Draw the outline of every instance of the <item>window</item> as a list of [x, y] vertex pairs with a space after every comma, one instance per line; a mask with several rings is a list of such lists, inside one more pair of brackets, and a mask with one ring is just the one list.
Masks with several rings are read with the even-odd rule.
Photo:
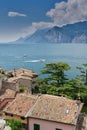
[[34, 124], [34, 130], [40, 130], [40, 125], [38, 124]]
[[56, 130], [61, 130], [63, 129], [56, 128]]
[[70, 110], [68, 109], [66, 109], [65, 113], [67, 116], [70, 112]]

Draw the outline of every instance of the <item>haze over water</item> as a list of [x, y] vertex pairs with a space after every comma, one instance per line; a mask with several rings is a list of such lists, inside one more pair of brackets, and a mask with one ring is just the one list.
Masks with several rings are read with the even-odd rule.
[[[11, 70], [15, 68], [16, 69], [21, 68], [30, 69], [40, 74], [40, 70], [43, 69], [44, 65], [48, 63], [55, 62], [64, 62], [69, 64], [72, 68], [72, 70], [68, 72], [69, 77], [72, 77], [77, 75], [78, 73], [77, 69], [76, 71], [76, 66], [80, 66], [85, 63], [87, 63], [87, 44], [53, 44], [48, 44], [44, 43], [40, 44], [29, 44], [25, 43], [27, 44], [0, 44], [0, 65], [3, 69], [7, 70]], [[45, 62], [42, 62], [40, 61], [41, 59], [45, 59]]]

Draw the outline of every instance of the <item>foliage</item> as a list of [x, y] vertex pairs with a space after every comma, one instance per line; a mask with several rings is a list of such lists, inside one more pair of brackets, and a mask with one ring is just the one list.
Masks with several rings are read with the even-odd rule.
[[[71, 68], [68, 64], [61, 62], [57, 62], [59, 63], [54, 63], [46, 64], [44, 68], [45, 69], [41, 71], [43, 75], [44, 73], [46, 76], [46, 78], [42, 79], [38, 79], [37, 81], [39, 85], [39, 92], [44, 94], [48, 94], [57, 95], [57, 96], [59, 95], [63, 95], [67, 97], [68, 97], [72, 98], [69, 96], [70, 92], [68, 92], [67, 91], [67, 87], [66, 85], [68, 81], [68, 79], [65, 73], [65, 71], [67, 71]], [[68, 88], [72, 89], [69, 87], [68, 87]], [[66, 91], [67, 93], [65, 93]], [[68, 95], [66, 94], [68, 93]]]
[[77, 67], [77, 68], [80, 72], [81, 73], [80, 76], [82, 79], [82, 83], [87, 85], [87, 64], [82, 64], [82, 67]]
[[82, 111], [82, 113], [86, 113], [87, 115], [87, 106], [83, 106], [81, 113]]
[[55, 84], [55, 86], [63, 86], [65, 83], [67, 79], [65, 73], [65, 71], [69, 70], [71, 68], [68, 64], [61, 62], [57, 62], [59, 63], [54, 63], [46, 64], [44, 68], [45, 69], [41, 71], [43, 75], [44, 74], [45, 74], [49, 77], [45, 78], [45, 79], [48, 84]]
[[11, 130], [22, 130], [22, 125], [21, 121], [13, 120], [7, 120], [7, 126], [8, 124], [11, 128]]
[[19, 86], [19, 90], [22, 94], [25, 90], [25, 87], [23, 86]]
[[81, 73], [82, 74], [78, 76], [74, 79], [68, 79], [66, 75], [66, 71], [67, 71], [71, 68], [68, 64], [61, 62], [57, 62], [59, 63], [54, 63], [46, 64], [44, 68], [44, 70], [40, 71], [47, 76], [44, 77], [46, 78], [40, 78], [37, 80], [39, 91], [37, 91], [43, 94], [49, 94], [58, 96], [62, 96], [73, 99], [79, 99], [83, 102], [84, 102], [86, 106], [87, 102], [87, 93], [86, 76], [87, 76], [86, 73], [86, 68], [87, 64], [82, 65], [85, 67], [81, 68], [83, 67], [77, 67], [77, 69], [79, 69]]

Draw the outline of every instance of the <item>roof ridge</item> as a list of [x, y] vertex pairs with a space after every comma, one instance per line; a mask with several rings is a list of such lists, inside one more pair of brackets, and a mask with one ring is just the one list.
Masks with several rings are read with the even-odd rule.
[[38, 101], [39, 96], [38, 98], [37, 96], [36, 102], [34, 104], [26, 114], [25, 117], [29, 117], [31, 114], [31, 113], [35, 107]]

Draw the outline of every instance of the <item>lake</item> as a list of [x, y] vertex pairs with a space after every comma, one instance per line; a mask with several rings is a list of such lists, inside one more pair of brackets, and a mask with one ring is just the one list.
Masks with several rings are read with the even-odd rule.
[[[11, 70], [15, 68], [16, 69], [21, 68], [30, 69], [40, 74], [40, 70], [43, 69], [44, 65], [51, 62], [64, 62], [69, 64], [72, 68], [72, 70], [68, 72], [69, 77], [72, 77], [77, 75], [78, 73], [77, 69], [76, 71], [76, 66], [80, 66], [84, 63], [87, 63], [87, 44], [53, 44], [48, 44], [44, 43], [40, 44], [29, 44], [25, 43], [27, 44], [0, 44], [0, 67], [1, 67], [6, 70]], [[43, 60], [44, 62], [41, 61]]]

